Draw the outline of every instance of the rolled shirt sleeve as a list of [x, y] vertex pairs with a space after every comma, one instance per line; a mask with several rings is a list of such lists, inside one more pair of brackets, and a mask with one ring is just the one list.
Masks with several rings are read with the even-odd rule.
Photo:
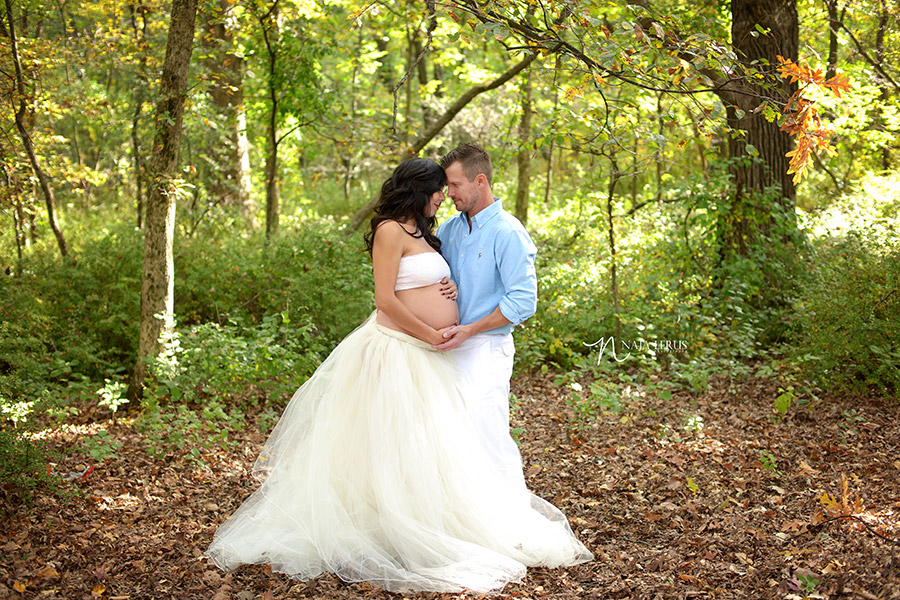
[[519, 324], [535, 314], [537, 305], [537, 280], [535, 266], [536, 247], [526, 231], [514, 228], [499, 240], [497, 249], [498, 269], [505, 292], [499, 302], [500, 311], [514, 326]]

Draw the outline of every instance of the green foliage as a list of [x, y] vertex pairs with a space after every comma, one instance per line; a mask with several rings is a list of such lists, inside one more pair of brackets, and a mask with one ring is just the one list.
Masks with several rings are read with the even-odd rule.
[[766, 450], [761, 450], [759, 459], [764, 469], [770, 472], [774, 477], [780, 477], [782, 473], [777, 467], [777, 459], [772, 453]]
[[149, 363], [149, 371], [154, 378], [146, 393], [155, 398], [166, 397], [175, 402], [201, 402], [213, 397], [225, 396], [255, 403], [260, 399], [280, 398], [294, 391], [312, 372], [323, 358], [327, 349], [308, 315], [299, 316], [300, 322], [295, 324], [286, 314], [265, 316], [261, 323], [248, 325], [208, 323], [192, 326], [165, 345], [165, 351]]
[[0, 394], [13, 398], [35, 399], [48, 389], [66, 388], [69, 394], [93, 396], [96, 389], [90, 382], [120, 375], [133, 359], [137, 346], [141, 249], [141, 236], [129, 228], [121, 227], [89, 239], [73, 263], [60, 264], [51, 253], [40, 253], [29, 257], [20, 276], [6, 279], [0, 289]]
[[148, 404], [135, 424], [144, 437], [145, 450], [156, 459], [169, 453], [178, 454], [185, 453], [187, 460], [201, 467], [204, 463], [200, 457], [200, 449], [217, 446], [225, 448], [235, 443], [228, 439], [231, 432], [239, 431], [244, 428], [246, 419], [242, 411], [236, 407], [229, 410], [223, 403], [216, 399], [208, 399], [202, 407], [196, 408], [182, 404], [176, 404], [162, 408]]
[[796, 303], [797, 327], [792, 340], [793, 353], [811, 375], [837, 389], [860, 391], [872, 388], [882, 393], [900, 397], [900, 277], [900, 253], [894, 240], [873, 238], [853, 230], [842, 236], [822, 239], [809, 266], [811, 273]]
[[261, 235], [243, 236], [230, 231], [217, 237], [204, 235], [176, 240], [176, 272], [180, 275], [176, 290], [176, 315], [183, 325], [193, 325], [205, 323], [258, 323], [267, 315], [283, 314], [290, 316], [315, 312], [316, 326], [324, 336], [325, 343], [333, 345], [362, 321], [374, 306], [370, 263], [359, 238], [346, 236], [329, 220], [310, 218], [283, 219], [282, 232], [267, 244]]
[[7, 494], [17, 496], [26, 501], [31, 501], [35, 492], [39, 490], [58, 491], [57, 482], [48, 465], [51, 455], [42, 441], [34, 439], [21, 429], [2, 427], [0, 431], [0, 485]]
[[122, 444], [113, 439], [108, 430], [100, 430], [93, 436], [85, 438], [81, 441], [81, 449], [95, 461], [103, 461], [109, 458], [117, 458], [115, 452]]

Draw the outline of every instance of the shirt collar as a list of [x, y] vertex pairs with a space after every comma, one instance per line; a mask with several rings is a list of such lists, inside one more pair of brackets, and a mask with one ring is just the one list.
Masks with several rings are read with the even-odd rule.
[[[484, 227], [488, 222], [490, 220], [498, 215], [502, 209], [502, 204], [500, 199], [494, 196], [494, 202], [476, 214], [472, 219], [473, 229]], [[467, 225], [467, 218], [465, 213], [460, 213], [460, 216]]]

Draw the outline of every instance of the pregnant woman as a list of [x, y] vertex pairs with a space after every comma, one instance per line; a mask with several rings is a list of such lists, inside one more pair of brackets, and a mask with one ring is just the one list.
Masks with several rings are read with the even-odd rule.
[[442, 292], [449, 269], [440, 252], [440, 242], [433, 234], [436, 212], [444, 198], [445, 172], [433, 161], [416, 158], [402, 162], [382, 187], [379, 205], [365, 241], [372, 256], [377, 311], [339, 345], [295, 394], [255, 463], [253, 473], [262, 485], [218, 530], [206, 555], [226, 571], [246, 563], [267, 565], [302, 581], [329, 571], [348, 581], [370, 581], [391, 591], [486, 592], [524, 578], [526, 566], [565, 566], [591, 560], [591, 553], [575, 538], [562, 512], [529, 492], [522, 481], [513, 484], [498, 475], [467, 414], [465, 375], [458, 370], [451, 356], [431, 348], [442, 341], [441, 330], [458, 322], [454, 286]]

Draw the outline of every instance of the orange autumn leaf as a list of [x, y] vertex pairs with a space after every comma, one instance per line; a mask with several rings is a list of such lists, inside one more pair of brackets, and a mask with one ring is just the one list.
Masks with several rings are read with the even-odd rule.
[[796, 148], [784, 155], [790, 159], [788, 174], [794, 174], [793, 180], [795, 184], [800, 182], [802, 178], [808, 171], [814, 155], [821, 152], [834, 156], [835, 148], [828, 142], [834, 131], [826, 129], [823, 125], [814, 101], [803, 95], [811, 89], [829, 90], [839, 98], [841, 93], [850, 89], [850, 82], [844, 74], [838, 74], [825, 81], [822, 69], [815, 69], [805, 64], [795, 63], [791, 60], [778, 55], [780, 65], [776, 68], [781, 77], [799, 85], [797, 90], [789, 97], [782, 110], [784, 119], [780, 129], [796, 139]]
[[849, 80], [844, 74], [839, 73], [824, 82], [823, 86], [829, 89], [839, 98], [841, 97], [841, 92], [849, 91], [851, 87]]

